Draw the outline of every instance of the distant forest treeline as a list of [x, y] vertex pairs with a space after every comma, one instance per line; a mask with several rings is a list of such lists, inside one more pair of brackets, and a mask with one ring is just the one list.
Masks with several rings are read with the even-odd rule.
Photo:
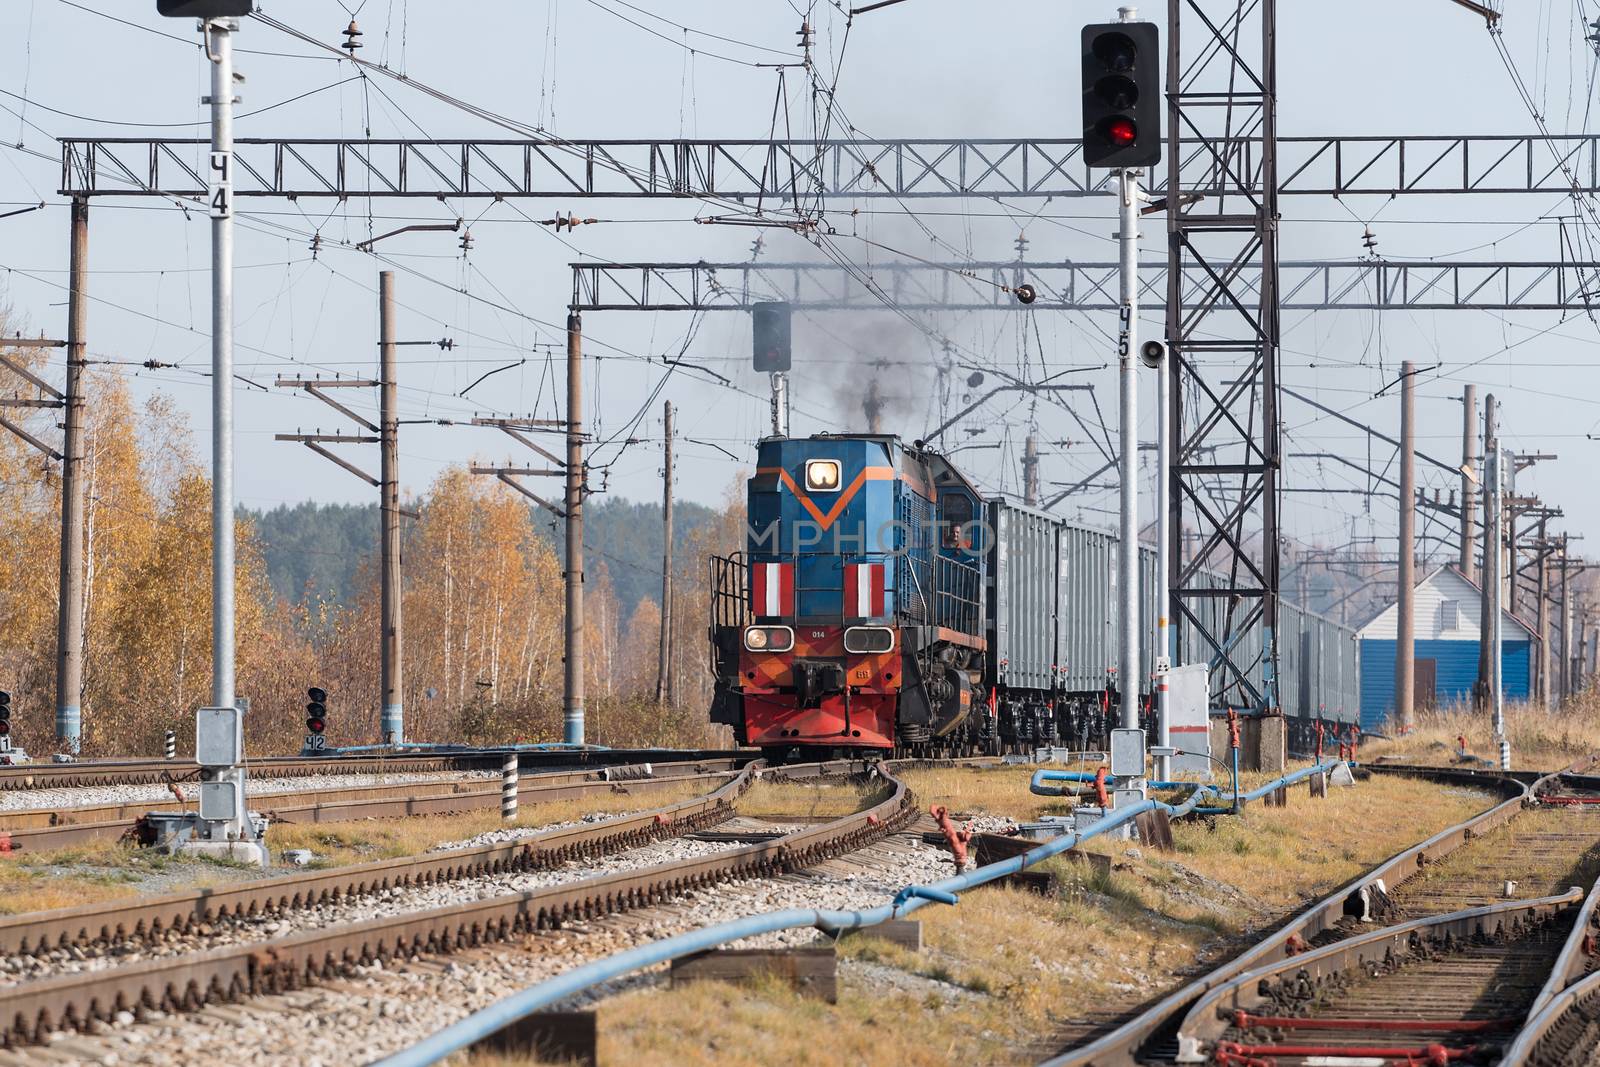
[[[340, 605], [349, 605], [357, 593], [359, 571], [375, 558], [378, 534], [378, 506], [305, 502], [262, 510], [240, 509], [239, 515], [254, 526], [273, 592], [286, 603], [297, 604], [309, 599]], [[590, 567], [604, 562], [620, 613], [629, 618], [643, 600], [659, 600], [664, 529], [661, 503], [641, 503], [620, 498], [594, 497], [585, 511], [585, 543]], [[677, 501], [673, 513], [678, 545], [687, 545], [696, 531], [714, 520], [718, 513], [698, 503]], [[563, 559], [565, 547], [555, 518], [533, 507], [528, 518], [535, 533]]]

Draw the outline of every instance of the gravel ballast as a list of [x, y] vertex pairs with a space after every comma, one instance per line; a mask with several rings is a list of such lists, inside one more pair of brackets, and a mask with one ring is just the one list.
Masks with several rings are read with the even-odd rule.
[[[363, 967], [338, 983], [181, 1016], [162, 1015], [136, 1024], [131, 1016], [97, 1028], [97, 1035], [61, 1034], [49, 1049], [54, 1062], [113, 1065], [221, 1061], [232, 1064], [317, 1067], [366, 1062], [398, 1050], [503, 997], [596, 958], [702, 926], [748, 914], [789, 907], [851, 909], [883, 905], [906, 883], [935, 881], [950, 874], [949, 854], [902, 834], [806, 872], [698, 890], [673, 902], [533, 935], [514, 943], [415, 964]], [[808, 928], [748, 939], [737, 946], [803, 944], [820, 936]], [[650, 974], [623, 979], [584, 998], [584, 1004], [622, 989], [660, 980], [664, 967]]]

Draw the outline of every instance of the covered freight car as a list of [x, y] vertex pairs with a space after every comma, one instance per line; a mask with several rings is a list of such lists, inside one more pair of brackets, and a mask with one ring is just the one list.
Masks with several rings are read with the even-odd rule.
[[[822, 435], [762, 440], [757, 471], [749, 482], [747, 551], [711, 561], [712, 721], [733, 725], [738, 743], [762, 746], [771, 755], [932, 747], [992, 750], [1065, 742], [1086, 748], [1103, 744], [1125, 688], [1116, 677], [1117, 536], [998, 498], [985, 499], [946, 456], [888, 435]], [[1279, 603], [1277, 703], [1290, 718], [1349, 721], [1359, 704], [1352, 632], [1288, 603]], [[1224, 596], [1190, 602], [1211, 634], [1239, 633], [1219, 650], [1204, 642], [1193, 618], [1173, 621], [1181, 661], [1203, 661], [1212, 666], [1214, 705], [1258, 706], [1265, 682], [1259, 629]], [[1131, 693], [1147, 717], [1155, 657], [1148, 633]], [[1141, 546], [1138, 599], [1154, 618], [1155, 552]], [[1202, 572], [1190, 584], [1222, 583], [1221, 576]]]

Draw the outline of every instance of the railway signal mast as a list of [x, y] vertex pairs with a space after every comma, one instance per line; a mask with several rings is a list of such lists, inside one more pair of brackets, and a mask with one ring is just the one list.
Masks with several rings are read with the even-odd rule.
[[1137, 336], [1139, 180], [1143, 168], [1161, 159], [1159, 32], [1154, 24], [1135, 21], [1136, 10], [1123, 6], [1117, 22], [1085, 26], [1082, 32], [1083, 160], [1088, 167], [1114, 169], [1119, 179], [1120, 325], [1118, 344], [1120, 412], [1119, 466], [1121, 475], [1119, 568], [1120, 623], [1117, 685], [1121, 696], [1120, 728], [1112, 732], [1111, 764], [1118, 802], [1145, 798], [1146, 740], [1138, 718], [1141, 679], [1137, 500], [1138, 444], [1137, 372], [1140, 365]]
[[206, 201], [212, 224], [212, 606], [212, 704], [199, 710], [196, 719], [196, 756], [201, 778], [199, 812], [159, 818], [159, 813], [151, 813], [165, 846], [264, 865], [269, 861], [260, 828], [247, 812], [246, 770], [243, 764], [243, 715], [235, 695], [233, 424], [232, 278], [233, 270], [233, 110], [236, 75], [233, 68], [232, 35], [238, 28], [238, 18], [253, 13], [253, 0], [157, 0], [157, 10], [162, 16], [198, 19], [211, 69], [211, 140]]

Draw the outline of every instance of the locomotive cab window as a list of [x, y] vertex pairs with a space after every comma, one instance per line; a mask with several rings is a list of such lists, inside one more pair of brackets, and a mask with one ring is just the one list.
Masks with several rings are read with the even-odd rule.
[[805, 480], [807, 491], [837, 491], [840, 487], [840, 464], [838, 460], [820, 459], [806, 461], [805, 470]]
[[942, 522], [942, 547], [948, 548], [971, 549], [971, 523], [974, 517], [974, 506], [972, 500], [962, 492], [947, 492], [939, 498], [940, 515]]

